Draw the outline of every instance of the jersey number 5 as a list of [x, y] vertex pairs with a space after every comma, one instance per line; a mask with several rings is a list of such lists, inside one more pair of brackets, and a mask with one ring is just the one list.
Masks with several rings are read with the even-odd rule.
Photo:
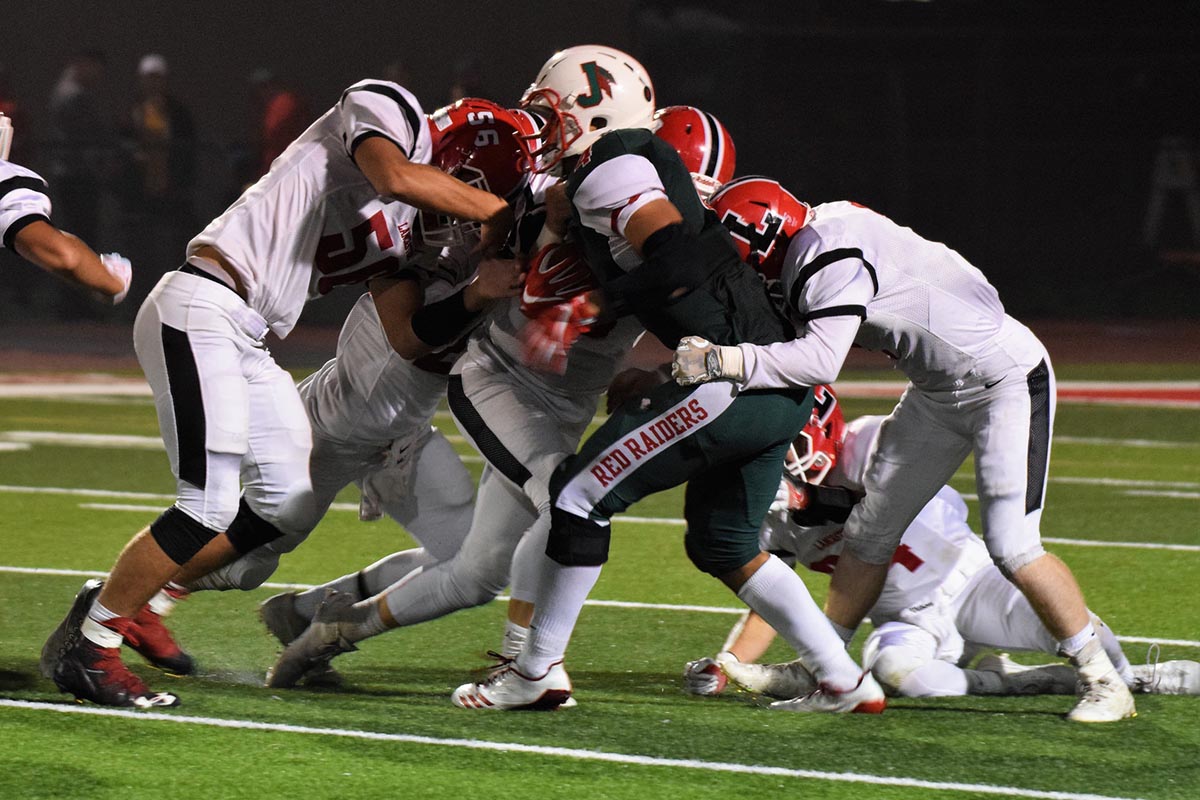
[[393, 240], [382, 209], [350, 229], [348, 243], [346, 233], [341, 232], [324, 235], [320, 238], [314, 258], [314, 264], [322, 276], [318, 281], [317, 290], [322, 295], [340, 285], [359, 283], [397, 268], [400, 262], [396, 256], [387, 256], [355, 269], [367, 255], [369, 238], [373, 233], [380, 252], [393, 248]]

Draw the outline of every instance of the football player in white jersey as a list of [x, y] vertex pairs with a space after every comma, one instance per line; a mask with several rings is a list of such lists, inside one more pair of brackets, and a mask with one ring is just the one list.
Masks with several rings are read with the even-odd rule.
[[993, 561], [1027, 598], [1079, 672], [1082, 697], [1067, 717], [1080, 722], [1114, 721], [1135, 715], [1133, 698], [1101, 644], [1076, 581], [1064, 562], [1043, 550], [1039, 530], [1056, 399], [1054, 377], [1045, 348], [1029, 329], [1006, 314], [993, 286], [958, 253], [853, 202], [831, 202], [809, 208], [769, 178], [746, 178], [727, 184], [712, 202], [742, 251], [768, 282], [778, 282], [787, 311], [804, 332], [797, 339], [770, 345], [715, 346], [699, 337], [687, 337], [678, 347], [673, 368], [681, 385], [725, 379], [746, 390], [833, 382], [851, 345], [887, 352], [911, 382], [883, 426], [878, 447], [865, 472], [866, 499], [852, 511], [845, 527], [845, 547], [825, 605], [827, 613], [846, 641], [878, 598], [903, 531], [970, 454], [974, 454], [984, 539]]
[[[325, 585], [346, 595], [332, 599], [316, 623], [279, 660], [268, 677], [271, 686], [288, 686], [364, 638], [379, 632], [371, 606], [377, 606], [389, 629], [415, 624], [490, 601], [511, 582], [508, 618], [499, 654], [503, 659], [517, 656], [533, 613], [533, 600], [550, 524], [549, 480], [554, 467], [575, 449], [621, 359], [642, 331], [632, 317], [581, 338], [568, 354], [561, 373], [533, 370], [523, 362], [522, 332], [530, 320], [596, 285], [576, 246], [558, 244], [566, 232], [567, 207], [545, 201], [559, 181], [547, 175], [535, 175], [518, 212], [519, 250], [536, 250], [520, 301], [499, 306], [471, 343], [451, 378], [449, 400], [457, 424], [488, 463], [478, 489], [477, 511], [462, 549], [449, 561], [407, 578], [354, 609], [349, 603], [359, 598], [345, 579]], [[704, 198], [734, 173], [736, 155], [731, 135], [715, 117], [693, 107], [676, 106], [657, 113], [658, 135], [679, 152]], [[284, 606], [291, 595], [283, 594], [267, 602]], [[365, 614], [368, 624], [356, 621]]]
[[50, 219], [51, 205], [45, 180], [32, 171], [7, 161], [14, 131], [9, 117], [0, 113], [0, 247], [8, 248], [44, 270], [92, 291], [99, 298], [116, 306], [126, 297], [132, 278], [132, 269], [129, 261], [115, 253], [99, 255], [80, 239], [55, 227]]
[[[105, 705], [168, 706], [179, 703], [174, 694], [153, 692], [121, 662], [119, 648], [123, 641], [154, 661], [158, 646], [171, 639], [150, 601], [194, 558], [216, 565], [298, 530], [311, 518], [314, 498], [308, 470], [312, 431], [294, 383], [262, 344], [268, 330], [286, 337], [307, 301], [338, 286], [368, 282], [380, 316], [411, 313], [411, 323], [403, 334], [428, 350], [447, 345], [473, 322], [486, 301], [478, 280], [443, 300], [424, 306], [420, 283], [403, 278], [404, 265], [414, 254], [413, 225], [419, 210], [480, 223], [480, 251], [489, 252], [504, 242], [512, 223], [512, 211], [503, 198], [465, 183], [429, 163], [434, 155], [430, 130], [416, 97], [396, 84], [368, 79], [353, 85], [276, 159], [268, 172], [188, 245], [186, 265], [165, 275], [140, 309], [135, 326], [135, 348], [154, 393], [162, 433], [179, 490], [177, 502], [126, 546], [106, 583], [91, 580], [80, 590], [70, 612], [43, 647], [41, 668], [64, 691]], [[173, 644], [166, 669], [191, 669]], [[515, 280], [517, 267], [494, 261]]]
[[[419, 337], [409, 334], [415, 312], [454, 295], [476, 276], [479, 257], [470, 251], [477, 239], [475, 232], [449, 220], [421, 215], [417, 240], [428, 248], [406, 264], [401, 276], [420, 287], [424, 303], [382, 318], [370, 293], [363, 295], [350, 312], [339, 337], [337, 355], [297, 386], [313, 430], [313, 448], [308, 464], [315, 497], [307, 518], [294, 520], [294, 530], [203, 576], [179, 575], [189, 590], [256, 589], [274, 573], [281, 556], [297, 547], [318, 524], [340, 490], [354, 481], [362, 492], [360, 518], [373, 521], [386, 512], [416, 539], [420, 547], [392, 554], [331, 584], [359, 599], [371, 596], [413, 570], [449, 559], [458, 549], [470, 523], [474, 490], [470, 475], [444, 437], [430, 423], [445, 390], [450, 367], [464, 349], [470, 326], [449, 345], [427, 355]], [[525, 132], [519, 117], [487, 100], [468, 97], [429, 115], [436, 164], [446, 173], [471, 179], [473, 184], [513, 201], [524, 187], [527, 159], [515, 136]], [[307, 626], [323, 594], [320, 589], [275, 596], [261, 607], [262, 619], [285, 646]], [[511, 297], [517, 289], [505, 271], [479, 270], [480, 280], [501, 280], [486, 293]], [[317, 677], [327, 682], [335, 677], [324, 671]]]
[[[864, 662], [890, 694], [909, 697], [957, 696], [967, 694], [1024, 694], [1075, 690], [1075, 671], [1065, 665], [1040, 670], [1022, 669], [995, 657], [985, 657], [975, 669], [960, 668], [986, 648], [1056, 653], [1057, 643], [1020, 592], [992, 563], [983, 542], [967, 526], [967, 507], [958, 493], [946, 485], [927, 503], [907, 530], [892, 558], [883, 591], [867, 616], [875, 627], [864, 645]], [[780, 497], [762, 528], [763, 548], [818, 572], [834, 574], [843, 546], [842, 521], [850, 509], [842, 496], [831, 514], [819, 514], [812, 497], [831, 486], [851, 489], [850, 504], [861, 495], [863, 474], [884, 417], [861, 417], [846, 425], [831, 389], [819, 386], [813, 418], [797, 441], [781, 484]], [[752, 611], [733, 630], [718, 655], [690, 662], [684, 672], [686, 690], [696, 694], [717, 694], [724, 686], [726, 676], [745, 689], [784, 699], [803, 695], [816, 688], [816, 681], [800, 661], [762, 665], [753, 663], [764, 653], [775, 632]], [[1189, 684], [1200, 684], [1200, 665], [1186, 660], [1131, 667], [1111, 630], [1093, 615], [1097, 631], [1123, 679], [1136, 692], [1185, 693]]]

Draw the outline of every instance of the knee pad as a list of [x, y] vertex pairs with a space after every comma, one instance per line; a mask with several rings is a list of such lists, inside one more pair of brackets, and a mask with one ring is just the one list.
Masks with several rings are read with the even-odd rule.
[[868, 668], [889, 694], [898, 694], [902, 683], [910, 674], [932, 660], [936, 642], [930, 634], [912, 626], [894, 622], [885, 624], [871, 634], [863, 647], [863, 665]]
[[150, 526], [151, 535], [166, 555], [179, 565], [185, 564], [220, 532], [206, 527], [189, 516], [175, 505], [161, 514]]
[[1017, 571], [1042, 557], [1046, 552], [1039, 542], [1035, 547], [1018, 554], [1009, 556], [997, 555], [992, 556], [993, 562], [1005, 577], [1010, 580]]
[[[873, 675], [889, 695], [895, 695], [900, 693], [900, 687], [905, 678], [922, 665], [922, 661], [915, 658], [901, 647], [885, 647], [877, 650], [873, 655], [873, 661], [870, 662], [869, 667]], [[864, 662], [868, 661], [864, 653]]]
[[284, 535], [283, 531], [256, 514], [249, 506], [243, 497], [240, 502], [237, 514], [226, 533], [231, 544], [239, 553], [244, 555], [263, 545], [278, 539]]
[[718, 578], [744, 566], [756, 557], [761, 550], [757, 536], [748, 537], [744, 540], [715, 541], [709, 536], [701, 536], [693, 533], [693, 529], [689, 527], [684, 538], [685, 551], [688, 557], [699, 570]]
[[602, 523], [591, 519], [579, 517], [554, 507], [551, 511], [551, 527], [547, 542], [546, 555], [563, 566], [601, 566], [606, 562], [611, 538], [611, 525], [606, 521]]

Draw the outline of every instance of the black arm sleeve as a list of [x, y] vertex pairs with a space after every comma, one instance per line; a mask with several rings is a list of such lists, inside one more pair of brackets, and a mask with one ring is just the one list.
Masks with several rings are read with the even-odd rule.
[[603, 288], [608, 305], [607, 310], [615, 317], [661, 307], [672, 299], [672, 295], [682, 289], [684, 295], [702, 283], [707, 275], [705, 250], [698, 238], [681, 223], [675, 223], [658, 230], [645, 240], [643, 247], [644, 263], [633, 270], [606, 283]]
[[418, 338], [431, 347], [438, 348], [453, 342], [461, 333], [477, 319], [481, 312], [472, 312], [466, 309], [464, 299], [465, 288], [442, 300], [426, 305], [414, 313], [411, 322], [411, 327]]

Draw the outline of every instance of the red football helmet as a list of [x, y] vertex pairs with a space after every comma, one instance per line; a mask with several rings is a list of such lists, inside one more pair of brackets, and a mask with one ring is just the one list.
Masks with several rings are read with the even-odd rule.
[[[465, 98], [428, 115], [433, 147], [432, 165], [468, 184], [500, 196], [511, 201], [524, 186], [533, 157], [521, 137], [527, 124], [498, 104], [480, 98]], [[436, 247], [459, 246], [470, 243], [480, 225], [422, 211], [419, 218], [424, 244]]]
[[810, 207], [782, 187], [777, 181], [761, 176], [749, 176], [736, 179], [726, 184], [712, 197], [710, 204], [732, 236], [741, 258], [763, 276], [768, 283], [779, 280], [785, 254], [791, 239], [808, 221]]
[[704, 202], [708, 203], [712, 195], [724, 184], [733, 178], [736, 165], [736, 151], [732, 137], [716, 117], [695, 107], [679, 105], [664, 108], [655, 112], [656, 134], [676, 150], [691, 174], [698, 193]]
[[838, 461], [846, 434], [846, 422], [834, 391], [830, 385], [819, 385], [814, 387], [814, 405], [810, 419], [789, 449], [785, 461], [785, 470], [798, 481], [819, 485]]
[[[546, 120], [541, 115], [526, 109], [518, 108], [508, 109], [520, 126], [520, 132], [518, 136], [527, 152], [536, 152], [542, 145], [541, 134], [546, 124]], [[534, 165], [531, 161], [527, 163], [526, 172], [532, 172]]]

